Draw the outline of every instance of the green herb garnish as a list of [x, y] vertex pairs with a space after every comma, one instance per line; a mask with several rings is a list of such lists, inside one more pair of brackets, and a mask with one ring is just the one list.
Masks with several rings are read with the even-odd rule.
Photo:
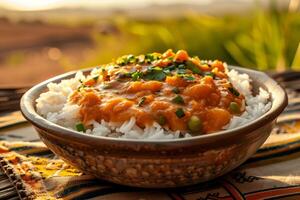
[[96, 76], [92, 78], [94, 79], [92, 80], [97, 81], [99, 77], [99, 76]]
[[127, 58], [127, 62], [130, 63], [135, 63], [137, 60], [135, 56], [133, 55], [128, 55]]
[[228, 88], [228, 89], [233, 95], [237, 96], [241, 95], [240, 94], [235, 88], [231, 87]]
[[192, 76], [183, 76], [182, 78], [185, 80], [190, 81], [194, 81], [196, 79]]
[[178, 69], [177, 72], [179, 74], [186, 74], [187, 73], [186, 69]]
[[83, 124], [82, 123], [78, 123], [77, 125], [76, 123], [76, 130], [80, 132], [85, 132], [86, 129], [85, 128]]
[[140, 107], [145, 103], [146, 97], [142, 97], [138, 103], [139, 108]]
[[176, 67], [179, 69], [186, 69], [186, 66], [184, 64], [180, 64]]
[[157, 122], [161, 125], [165, 125], [166, 123], [166, 118], [162, 115], [160, 115], [157, 120]]
[[185, 116], [185, 114], [182, 108], [178, 108], [175, 113], [178, 118], [181, 118]]
[[131, 76], [133, 81], [136, 81], [142, 77], [142, 73], [138, 71], [137, 71], [131, 74]]
[[161, 57], [158, 55], [156, 55], [152, 53], [153, 54], [146, 54], [145, 57], [145, 62], [149, 63], [153, 63], [152, 62], [159, 59]]
[[149, 68], [144, 76], [145, 79], [147, 80], [151, 80], [164, 81], [166, 77], [166, 75], [161, 68], [157, 67], [152, 67], [150, 68]]
[[172, 102], [178, 104], [184, 104], [184, 102], [183, 98], [179, 95], [178, 95], [172, 99]]
[[180, 92], [179, 88], [176, 87], [172, 89], [172, 92], [176, 94], [179, 94]]
[[212, 72], [205, 72], [204, 75], [207, 76], [212, 76], [210, 77], [215, 78], [215, 74]]
[[193, 73], [197, 74], [201, 74], [202, 71], [201, 71], [199, 67], [195, 65], [192, 61], [188, 60], [186, 63], [187, 67], [187, 69], [191, 70]]

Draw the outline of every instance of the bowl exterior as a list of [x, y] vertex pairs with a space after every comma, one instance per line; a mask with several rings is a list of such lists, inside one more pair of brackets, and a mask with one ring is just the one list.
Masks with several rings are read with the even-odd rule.
[[84, 143], [77, 143], [64, 138], [59, 138], [46, 130], [36, 127], [37, 130], [43, 142], [56, 154], [68, 163], [80, 169], [86, 173], [96, 176], [98, 178], [119, 184], [148, 188], [164, 188], [185, 186], [210, 180], [222, 175], [237, 167], [252, 155], [265, 141], [269, 135], [276, 121], [271, 122], [251, 132], [245, 133], [244, 137], [238, 137], [228, 138], [227, 142], [223, 140], [215, 141], [215, 144], [201, 144], [197, 145], [193, 144], [192, 145], [173, 149], [156, 148], [155, 144], [148, 144], [141, 149], [131, 145], [108, 145], [104, 143], [96, 145]]

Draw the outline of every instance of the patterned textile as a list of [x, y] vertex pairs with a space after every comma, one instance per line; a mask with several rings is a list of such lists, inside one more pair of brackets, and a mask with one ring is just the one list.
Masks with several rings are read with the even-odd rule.
[[25, 199], [85, 199], [89, 198], [106, 199], [196, 199], [200, 200], [209, 199], [267, 199], [295, 197], [300, 197], [300, 116], [294, 115], [282, 116], [278, 125], [274, 130], [270, 137], [260, 150], [242, 166], [225, 176], [210, 182], [177, 189], [151, 190], [140, 189], [121, 186], [95, 179], [89, 175], [85, 175], [73, 167], [66, 164], [61, 160], [57, 158], [40, 142], [10, 142], [4, 141], [0, 142], [0, 163], [3, 170], [14, 184], [20, 196]]

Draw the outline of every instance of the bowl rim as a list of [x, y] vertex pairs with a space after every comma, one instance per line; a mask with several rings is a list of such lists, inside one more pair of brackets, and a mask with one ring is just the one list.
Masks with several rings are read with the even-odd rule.
[[103, 143], [115, 143], [143, 145], [146, 144], [178, 144], [193, 143], [198, 144], [213, 141], [251, 132], [275, 120], [288, 104], [288, 99], [285, 90], [273, 79], [263, 72], [229, 65], [228, 69], [234, 69], [240, 72], [248, 74], [251, 79], [251, 74], [255, 75], [256, 78], [260, 79], [263, 84], [262, 86], [267, 88], [269, 93], [271, 93], [272, 104], [270, 109], [265, 113], [257, 118], [246, 124], [232, 129], [224, 130], [213, 133], [183, 138], [169, 139], [139, 139], [117, 138], [90, 135], [66, 128], [49, 121], [37, 113], [35, 109], [35, 101], [34, 97], [42, 93], [42, 92], [50, 82], [58, 82], [64, 79], [70, 78], [75, 75], [77, 71], [87, 72], [91, 71], [94, 67], [69, 72], [53, 77], [34, 86], [25, 93], [22, 97], [20, 103], [21, 112], [26, 119], [35, 126], [41, 129], [46, 130], [47, 134], [52, 134], [58, 137], [66, 137], [66, 139], [73, 139], [79, 142], [88, 141], [92, 144]]

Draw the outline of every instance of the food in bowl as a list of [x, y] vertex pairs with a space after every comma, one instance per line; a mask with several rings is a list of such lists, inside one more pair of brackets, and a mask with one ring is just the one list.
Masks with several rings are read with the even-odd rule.
[[37, 112], [48, 120], [62, 126], [92, 135], [101, 136], [137, 139], [169, 139], [214, 133], [221, 130], [239, 127], [262, 115], [270, 109], [271, 103], [269, 93], [261, 87], [255, 96], [252, 91], [251, 80], [247, 74], [242, 74], [233, 69], [228, 69], [225, 63], [217, 60], [213, 61], [201, 60], [197, 57], [190, 57], [186, 51], [180, 50], [174, 53], [171, 49], [162, 54], [156, 53], [136, 56], [132, 55], [123, 56], [109, 64], [96, 67], [86, 76], [79, 70], [74, 78], [63, 80], [58, 83], [48, 83], [48, 90], [40, 95], [36, 102]]

